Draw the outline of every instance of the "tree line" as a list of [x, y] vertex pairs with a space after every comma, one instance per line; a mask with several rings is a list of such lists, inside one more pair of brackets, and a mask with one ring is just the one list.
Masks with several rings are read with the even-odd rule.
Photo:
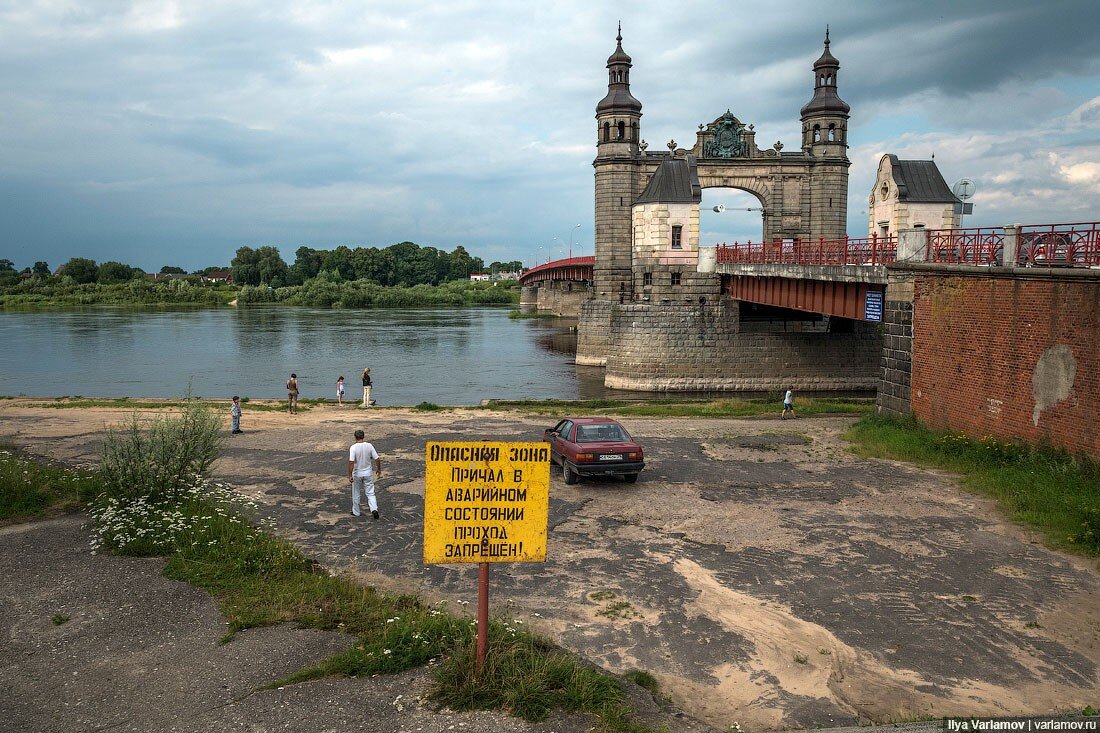
[[436, 285], [455, 280], [467, 280], [471, 274], [490, 272], [522, 272], [521, 261], [493, 262], [487, 266], [482, 258], [472, 256], [460, 245], [450, 252], [406, 241], [383, 248], [339, 246], [329, 251], [302, 246], [296, 250], [294, 262], [289, 265], [283, 260], [277, 248], [270, 246], [239, 248], [230, 265], [234, 282], [241, 285], [265, 285], [274, 288], [303, 284], [323, 274], [326, 280], [332, 282], [364, 280], [391, 287], [412, 287], [418, 285]]
[[[327, 282], [367, 280], [384, 286], [411, 287], [418, 285], [436, 285], [455, 280], [466, 280], [474, 273], [523, 272], [522, 261], [492, 262], [487, 266], [482, 258], [472, 256], [460, 245], [450, 252], [406, 241], [383, 248], [339, 246], [331, 250], [316, 249], [304, 246], [297, 248], [294, 262], [288, 266], [275, 246], [239, 247], [229, 267], [211, 266], [189, 273], [181, 267], [166, 265], [158, 270], [161, 275], [207, 275], [212, 272], [230, 270], [235, 284], [277, 288], [303, 284], [323, 274]], [[141, 268], [114, 261], [99, 263], [89, 258], [73, 257], [58, 268], [58, 275], [78, 284], [116, 284], [146, 277]], [[48, 262], [38, 261], [20, 271], [10, 259], [0, 259], [0, 286], [11, 285], [19, 281], [21, 275], [41, 282], [54, 278]]]

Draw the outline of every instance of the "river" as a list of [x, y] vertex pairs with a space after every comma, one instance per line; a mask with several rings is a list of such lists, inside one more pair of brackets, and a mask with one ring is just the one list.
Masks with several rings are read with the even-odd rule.
[[297, 373], [302, 398], [334, 397], [337, 376], [346, 376], [348, 400], [361, 396], [361, 371], [370, 366], [378, 405], [475, 404], [484, 399], [571, 399], [604, 397], [602, 369], [574, 365], [575, 322], [562, 319], [509, 319], [508, 308], [334, 310], [275, 306], [219, 309], [96, 307], [74, 310], [0, 311], [0, 395], [115, 397], [177, 397], [190, 386], [195, 396], [219, 398], [235, 395], [254, 398], [285, 397], [284, 385], [291, 372]]

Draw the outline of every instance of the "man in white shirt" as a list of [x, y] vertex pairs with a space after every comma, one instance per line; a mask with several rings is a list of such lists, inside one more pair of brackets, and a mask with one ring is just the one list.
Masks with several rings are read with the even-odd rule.
[[355, 430], [354, 435], [356, 441], [350, 448], [348, 467], [348, 475], [352, 488], [352, 509], [351, 514], [357, 517], [361, 514], [360, 493], [364, 493], [368, 501], [368, 506], [374, 519], [378, 520], [380, 516], [376, 499], [374, 481], [375, 476], [381, 476], [381, 465], [379, 455], [372, 444], [365, 441], [364, 430]]
[[781, 415], [781, 419], [785, 419], [789, 411], [791, 418], [795, 417], [795, 414], [793, 402], [793, 393], [795, 388], [792, 384], [786, 392], [784, 398], [784, 407]]

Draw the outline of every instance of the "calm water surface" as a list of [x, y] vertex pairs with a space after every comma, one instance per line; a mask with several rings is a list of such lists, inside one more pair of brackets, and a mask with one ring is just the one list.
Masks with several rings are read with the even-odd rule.
[[334, 397], [336, 376], [346, 375], [348, 400], [361, 396], [360, 373], [371, 366], [375, 397], [381, 405], [411, 405], [424, 401], [446, 404], [475, 404], [485, 398], [588, 398], [604, 396], [602, 369], [574, 366], [575, 336], [564, 321], [508, 319], [508, 308], [345, 310], [268, 307], [178, 310], [99, 307], [74, 311], [0, 312], [0, 395], [179, 397], [190, 383], [197, 396], [285, 397], [284, 383], [291, 371], [298, 375], [302, 397]]

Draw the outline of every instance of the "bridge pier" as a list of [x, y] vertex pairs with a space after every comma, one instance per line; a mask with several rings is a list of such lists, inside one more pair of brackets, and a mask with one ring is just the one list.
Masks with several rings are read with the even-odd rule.
[[843, 329], [828, 329], [828, 321], [797, 321], [783, 327], [757, 322], [742, 322], [739, 302], [723, 298], [706, 303], [678, 304], [611, 303], [593, 300], [584, 303], [577, 364], [599, 364], [600, 349], [604, 353], [605, 383], [608, 388], [647, 391], [767, 391], [795, 384], [806, 391], [866, 391], [877, 387], [882, 335], [876, 326], [847, 320]]

